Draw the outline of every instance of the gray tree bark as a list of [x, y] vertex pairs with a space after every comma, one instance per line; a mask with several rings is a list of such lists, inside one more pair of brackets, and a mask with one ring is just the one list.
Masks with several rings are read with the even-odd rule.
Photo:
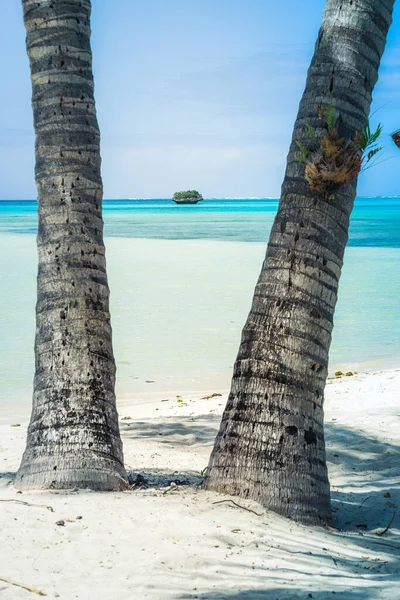
[[330, 493], [326, 463], [323, 423], [323, 404], [335, 305], [351, 213], [356, 191], [356, 181], [343, 186], [331, 201], [312, 192], [304, 176], [304, 165], [295, 160], [296, 140], [308, 144], [307, 122], [321, 135], [321, 124], [317, 117], [318, 110], [333, 101], [340, 118], [339, 132], [349, 141], [363, 128], [369, 114], [372, 92], [378, 77], [378, 70], [392, 16], [394, 0], [327, 0], [322, 23], [294, 128], [277, 216], [273, 225], [263, 267], [256, 287], [251, 310], [244, 328], [234, 371], [231, 390], [204, 482], [206, 489], [253, 499], [281, 514], [307, 523], [327, 524], [331, 519]]
[[28, 431], [27, 444], [16, 480], [16, 487], [23, 489], [67, 488], [76, 487], [104, 490], [124, 489], [127, 485], [115, 400], [115, 364], [113, 355], [102, 217], [102, 183], [100, 171], [100, 137], [95, 108], [90, 41], [90, 19], [91, 5], [89, 0], [22, 0], [33, 93], [32, 100], [36, 141], [36, 179], [39, 211], [38, 250], [39, 262], [36, 316], [35, 371], [32, 415]]

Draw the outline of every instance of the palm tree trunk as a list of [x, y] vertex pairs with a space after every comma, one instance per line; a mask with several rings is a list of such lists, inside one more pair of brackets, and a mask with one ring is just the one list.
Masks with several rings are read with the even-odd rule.
[[102, 219], [102, 184], [100, 172], [100, 137], [95, 108], [90, 41], [90, 18], [91, 6], [89, 0], [22, 0], [33, 91], [32, 100], [36, 138], [36, 177], [39, 211], [38, 250], [39, 260], [37, 305], [36, 310], [35, 373], [32, 415], [28, 431], [27, 445], [16, 480], [16, 486], [21, 489], [88, 487], [102, 490], [123, 489], [127, 486], [115, 399], [115, 364], [113, 355]]
[[326, 463], [323, 424], [323, 400], [337, 291], [356, 188], [356, 181], [343, 186], [333, 199], [327, 200], [312, 192], [305, 179], [304, 166], [295, 160], [296, 140], [308, 143], [307, 123], [321, 132], [321, 126], [317, 118], [318, 109], [333, 102], [340, 119], [340, 133], [350, 141], [366, 122], [371, 104], [371, 94], [378, 77], [378, 69], [391, 19], [394, 0], [327, 0], [325, 11], [294, 129], [278, 212], [272, 229], [265, 259], [256, 288], [251, 310], [244, 328], [238, 356], [235, 364], [231, 391], [211, 457], [204, 484], [207, 489], [253, 499], [281, 514], [308, 523], [328, 523], [331, 517], [330, 494]]

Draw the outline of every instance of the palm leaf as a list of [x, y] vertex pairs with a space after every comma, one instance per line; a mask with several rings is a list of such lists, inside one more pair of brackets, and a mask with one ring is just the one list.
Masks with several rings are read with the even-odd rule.
[[332, 132], [336, 125], [337, 119], [333, 100], [327, 107], [325, 119], [327, 128], [329, 132]]
[[305, 125], [308, 133], [311, 140], [315, 140], [315, 132], [313, 128], [307, 123]]
[[381, 145], [380, 147], [376, 147], [370, 150], [367, 155], [367, 159], [366, 161], [367, 163], [379, 152], [384, 148]]
[[298, 147], [300, 151], [303, 158], [307, 160], [308, 152], [303, 143], [299, 141], [296, 140], [296, 144]]
[[369, 121], [367, 121], [363, 128], [356, 137], [355, 141], [355, 145], [363, 152], [375, 145], [382, 132], [382, 125], [379, 123], [375, 132], [371, 132]]

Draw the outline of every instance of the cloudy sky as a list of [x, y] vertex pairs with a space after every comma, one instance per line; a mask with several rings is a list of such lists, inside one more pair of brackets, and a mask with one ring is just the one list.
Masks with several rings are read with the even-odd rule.
[[[103, 175], [106, 198], [169, 197], [178, 189], [197, 188], [207, 197], [278, 197], [293, 124], [321, 19], [324, 0], [112, 0], [93, 0], [92, 37], [97, 106], [102, 137]], [[3, 92], [0, 96], [0, 199], [23, 199], [35, 197], [34, 174], [34, 143], [30, 102], [29, 68], [26, 54], [20, 0], [0, 0], [2, 17], [0, 23], [0, 65]], [[374, 96], [373, 123], [383, 123], [385, 152], [381, 164], [363, 173], [359, 185], [359, 195], [400, 195], [400, 153], [391, 142], [389, 134], [400, 127], [400, 10], [398, 6]]]

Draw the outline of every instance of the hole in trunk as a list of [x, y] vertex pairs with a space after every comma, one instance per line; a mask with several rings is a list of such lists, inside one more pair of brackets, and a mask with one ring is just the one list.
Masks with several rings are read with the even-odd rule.
[[295, 426], [286, 426], [285, 429], [286, 434], [292, 436], [293, 436], [297, 435], [298, 431], [298, 428]]
[[314, 431], [313, 431], [311, 427], [309, 430], [305, 430], [304, 434], [304, 438], [308, 446], [309, 445], [316, 445], [317, 439], [317, 437]]

